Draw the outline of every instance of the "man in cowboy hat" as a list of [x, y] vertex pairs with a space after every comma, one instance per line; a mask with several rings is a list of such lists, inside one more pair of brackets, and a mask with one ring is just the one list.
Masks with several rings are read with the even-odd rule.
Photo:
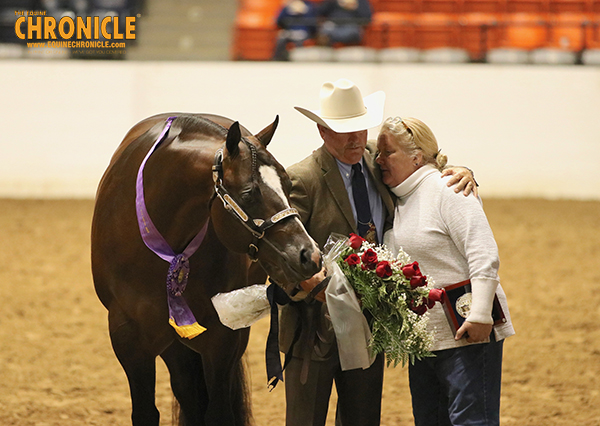
[[[379, 126], [383, 119], [385, 94], [380, 91], [363, 98], [357, 86], [346, 78], [322, 84], [320, 95], [321, 110], [296, 109], [316, 123], [324, 144], [308, 157], [287, 169], [292, 181], [291, 201], [310, 235], [322, 248], [332, 232], [344, 235], [358, 233], [374, 242], [382, 242], [384, 228], [391, 225], [394, 208], [392, 197], [381, 180], [381, 173], [375, 162], [375, 143], [367, 143], [367, 129]], [[322, 295], [313, 303], [297, 302], [284, 306], [281, 313], [280, 338], [281, 350], [292, 355], [285, 371], [286, 407], [286, 426], [325, 426], [332, 385], [335, 381], [338, 398], [336, 423], [345, 426], [378, 426], [380, 419], [384, 364], [384, 355], [380, 354], [367, 369], [341, 370], [335, 337]], [[459, 168], [448, 173], [454, 174], [453, 183], [467, 194], [476, 186], [468, 169]], [[302, 285], [308, 289], [324, 278], [322, 273]], [[296, 330], [301, 330], [300, 336], [295, 338]]]

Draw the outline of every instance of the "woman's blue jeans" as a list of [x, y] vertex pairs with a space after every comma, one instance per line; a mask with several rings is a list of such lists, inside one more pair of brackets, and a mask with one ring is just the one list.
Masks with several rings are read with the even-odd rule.
[[436, 356], [418, 361], [409, 366], [409, 377], [415, 426], [499, 426], [503, 341], [497, 342], [492, 340], [490, 343], [478, 344], [434, 352]]

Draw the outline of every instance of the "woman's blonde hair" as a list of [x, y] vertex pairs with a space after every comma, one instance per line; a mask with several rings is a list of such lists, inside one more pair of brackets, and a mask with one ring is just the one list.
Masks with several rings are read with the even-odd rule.
[[387, 134], [393, 138], [404, 152], [409, 155], [415, 155], [419, 150], [422, 154], [423, 164], [432, 164], [441, 171], [446, 165], [448, 160], [446, 155], [440, 152], [436, 138], [432, 131], [425, 123], [418, 119], [410, 117], [409, 118], [389, 117], [384, 121], [379, 134]]

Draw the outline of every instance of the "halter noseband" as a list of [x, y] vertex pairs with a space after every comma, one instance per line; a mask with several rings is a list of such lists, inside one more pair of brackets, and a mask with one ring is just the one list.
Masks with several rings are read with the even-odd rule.
[[[248, 255], [253, 262], [258, 261], [258, 246], [259, 240], [264, 239], [265, 231], [284, 219], [295, 216], [299, 217], [298, 211], [294, 208], [287, 208], [277, 213], [267, 220], [251, 218], [235, 200], [223, 185], [223, 168], [222, 164], [223, 156], [223, 148], [221, 148], [215, 153], [214, 162], [212, 168], [215, 187], [215, 195], [222, 201], [224, 208], [240, 221], [243, 226], [253, 235], [253, 239], [248, 248]], [[252, 173], [254, 177], [256, 166], [256, 147], [250, 143], [244, 140], [244, 141], [251, 151], [252, 155]], [[275, 251], [280, 252], [266, 237], [264, 241], [272, 247]]]

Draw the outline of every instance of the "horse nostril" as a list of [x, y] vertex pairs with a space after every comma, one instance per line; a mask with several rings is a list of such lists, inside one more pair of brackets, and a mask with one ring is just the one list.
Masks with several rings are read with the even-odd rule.
[[311, 254], [308, 249], [305, 248], [301, 250], [300, 255], [300, 260], [302, 265], [304, 265], [312, 261], [311, 258]]
[[[305, 271], [312, 274], [317, 273], [320, 269], [320, 262], [318, 262], [313, 259], [315, 252], [313, 248], [303, 248], [300, 252], [300, 261], [302, 266]], [[320, 259], [320, 256], [316, 256]]]

